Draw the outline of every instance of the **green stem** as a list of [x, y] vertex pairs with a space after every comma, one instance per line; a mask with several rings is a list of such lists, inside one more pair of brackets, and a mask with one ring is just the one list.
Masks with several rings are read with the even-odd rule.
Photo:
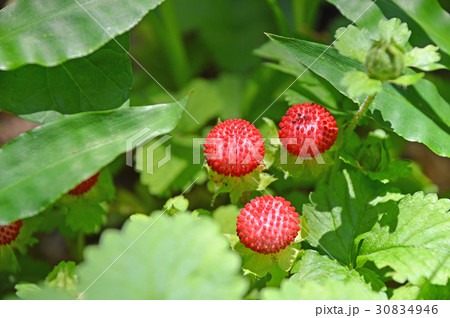
[[335, 150], [334, 157], [334, 165], [330, 170], [327, 177], [329, 184], [339, 169], [340, 165], [339, 154], [340, 150], [344, 144], [345, 141], [353, 130], [355, 129], [358, 123], [367, 111], [369, 107], [377, 95], [375, 94], [368, 96], [365, 100], [356, 114], [346, 128], [343, 137], [345, 139], [341, 141], [337, 146]]
[[278, 4], [277, 0], [266, 0], [275, 17], [275, 19], [279, 32], [284, 35], [287, 35], [291, 32], [289, 32], [289, 27], [284, 14]]
[[300, 34], [304, 34], [309, 35], [313, 32], [314, 26], [317, 19], [317, 14], [322, 0], [292, 0], [292, 8], [294, 24], [295, 31], [296, 31]]
[[83, 259], [83, 254], [85, 246], [85, 234], [80, 231], [77, 236], [77, 239], [75, 249], [75, 254], [77, 255], [74, 255], [77, 262], [81, 262]]
[[172, 0], [164, 2], [160, 7], [160, 12], [162, 20], [162, 25], [160, 28], [159, 36], [164, 44], [168, 57], [169, 55], [171, 66], [171, 72], [178, 88], [182, 88], [190, 78], [191, 73], [188, 59], [181, 33], [179, 28], [174, 6]]
[[356, 114], [345, 130], [347, 134], [353, 131], [356, 127], [358, 123], [364, 115], [375, 98], [377, 94], [372, 94], [374, 95], [369, 95], [365, 100]]

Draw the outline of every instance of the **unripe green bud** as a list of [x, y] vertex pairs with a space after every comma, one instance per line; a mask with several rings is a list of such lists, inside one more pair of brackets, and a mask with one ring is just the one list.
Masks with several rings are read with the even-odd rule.
[[380, 143], [375, 143], [368, 145], [362, 149], [359, 160], [362, 167], [366, 170], [375, 171], [379, 170], [380, 163], [382, 162], [382, 148]]
[[402, 74], [405, 68], [404, 54], [405, 50], [400, 46], [394, 42], [375, 42], [367, 53], [366, 58], [365, 65], [370, 77], [384, 81], [397, 78]]

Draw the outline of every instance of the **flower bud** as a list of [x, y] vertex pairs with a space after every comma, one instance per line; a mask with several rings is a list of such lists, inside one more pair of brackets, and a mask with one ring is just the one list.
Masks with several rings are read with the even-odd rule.
[[367, 53], [366, 58], [365, 65], [370, 77], [384, 81], [394, 79], [400, 76], [403, 72], [405, 68], [404, 54], [405, 50], [400, 46], [394, 42], [385, 42], [375, 42]]

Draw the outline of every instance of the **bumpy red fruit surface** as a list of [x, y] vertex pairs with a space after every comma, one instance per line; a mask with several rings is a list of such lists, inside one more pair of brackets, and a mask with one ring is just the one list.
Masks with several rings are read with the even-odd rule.
[[20, 230], [22, 226], [22, 222], [23, 221], [19, 220], [9, 225], [0, 226], [0, 245], [8, 245], [16, 239], [19, 234]]
[[244, 245], [254, 251], [264, 254], [271, 254], [276, 253], [290, 245], [295, 239], [300, 229], [299, 222], [299, 214], [295, 212], [295, 208], [290, 203], [283, 198], [266, 195], [267, 196], [258, 197], [250, 201], [241, 211], [237, 219], [237, 234]]
[[261, 134], [258, 129], [247, 121], [240, 119], [231, 119], [220, 123], [212, 129], [206, 138], [206, 142], [204, 145], [204, 151], [207, 162], [213, 171], [225, 176], [239, 177], [250, 173], [259, 166], [264, 157], [265, 152], [264, 141]]
[[81, 195], [87, 192], [97, 183], [98, 179], [99, 173], [97, 173], [85, 181], [84, 181], [68, 192], [71, 195]]
[[278, 132], [280, 139], [284, 147], [287, 151], [293, 155], [301, 157], [307, 157], [308, 153], [312, 157], [324, 152], [332, 146], [336, 140], [338, 132], [338, 128], [333, 116], [323, 107], [314, 103], [296, 104], [289, 108], [279, 125], [280, 129]]

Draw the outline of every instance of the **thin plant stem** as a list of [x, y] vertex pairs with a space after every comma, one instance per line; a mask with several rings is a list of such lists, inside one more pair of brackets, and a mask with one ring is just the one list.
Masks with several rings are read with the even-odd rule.
[[[375, 94], [368, 96], [365, 100], [356, 114], [346, 128], [343, 136], [345, 141], [351, 133], [356, 127], [358, 123], [362, 118], [377, 95]], [[340, 165], [339, 154], [340, 150], [345, 142], [341, 142], [335, 150], [334, 159], [334, 165], [330, 170], [327, 177], [328, 182], [330, 182], [339, 169]]]
[[180, 30], [178, 26], [178, 22], [173, 2], [172, 0], [166, 1], [159, 7], [160, 11], [162, 23], [159, 27], [159, 31], [160, 38], [163, 42], [170, 60], [170, 65], [172, 74], [178, 88], [180, 88], [184, 86], [190, 78], [191, 72], [187, 55]]
[[318, 10], [321, 4], [321, 0], [292, 0], [292, 11], [294, 23], [294, 30], [300, 34], [308, 35], [312, 34], [316, 21], [318, 17]]
[[78, 262], [81, 262], [83, 259], [83, 254], [85, 246], [85, 235], [81, 231], [77, 234], [75, 252], [76, 253], [75, 258]]
[[354, 117], [345, 130], [347, 134], [353, 131], [356, 127], [359, 121], [360, 121], [367, 111], [369, 107], [375, 98], [377, 94], [372, 94], [374, 95], [369, 95], [365, 100]]
[[290, 33], [288, 24], [286, 20], [285, 16], [278, 4], [277, 0], [266, 0], [268, 4], [274, 15], [277, 26], [280, 33], [286, 35]]

